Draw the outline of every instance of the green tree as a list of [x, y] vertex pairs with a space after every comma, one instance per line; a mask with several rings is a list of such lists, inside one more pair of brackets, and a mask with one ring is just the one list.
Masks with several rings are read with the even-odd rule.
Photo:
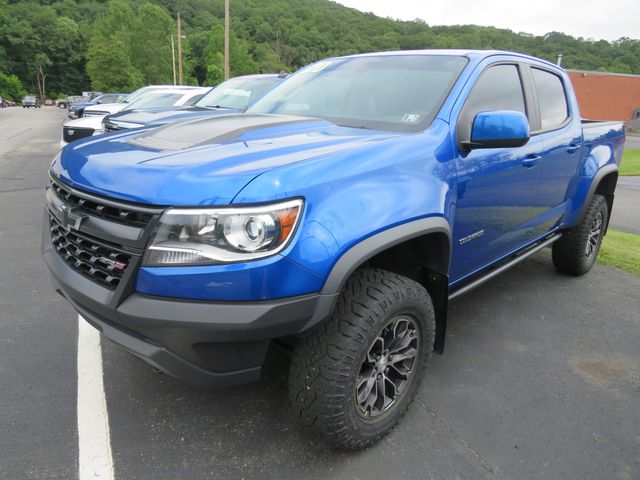
[[[136, 24], [133, 10], [128, 3], [123, 0], [110, 0], [107, 6], [107, 13], [95, 23], [88, 50], [86, 70], [90, 78], [93, 89], [100, 91], [132, 91], [144, 84], [143, 74], [134, 65], [132, 61], [132, 46]], [[146, 60], [152, 62], [153, 58]]]
[[[204, 52], [207, 68], [207, 83], [210, 85], [215, 85], [221, 82], [224, 78], [224, 27], [221, 25], [216, 25], [211, 31], [210, 39]], [[230, 72], [232, 76], [244, 75], [258, 72], [259, 67], [249, 52], [248, 46], [248, 42], [238, 39], [233, 33], [230, 37]]]
[[187, 78], [193, 79], [190, 82], [200, 85], [206, 85], [207, 73], [207, 67], [204, 52], [209, 40], [209, 34], [207, 31], [197, 30], [195, 31], [189, 30], [187, 38], [182, 43], [185, 72], [187, 72]]
[[89, 49], [88, 56], [87, 71], [91, 80], [93, 88], [98, 91], [132, 91], [143, 85], [143, 81], [142, 74], [132, 64], [127, 54], [127, 46], [123, 40], [113, 38], [109, 44], [94, 42]]
[[37, 53], [30, 66], [34, 76], [38, 94], [42, 102], [44, 102], [46, 95], [46, 79], [48, 75], [48, 71], [52, 63], [48, 56], [43, 53]]
[[14, 101], [17, 101], [25, 95], [28, 94], [27, 93], [19, 79], [16, 75], [8, 75], [4, 73], [0, 72], [0, 94], [3, 98], [7, 98]]
[[259, 67], [259, 71], [262, 73], [276, 73], [289, 70], [288, 66], [284, 64], [277, 53], [266, 43], [261, 43], [254, 46], [253, 56]]
[[2, 2], [0, 6], [0, 55], [3, 50], [7, 62], [2, 64], [5, 70], [18, 76], [25, 85], [36, 87], [35, 57], [40, 54], [45, 55], [51, 62], [46, 82], [51, 89], [59, 91], [64, 84], [81, 84], [87, 81], [84, 69], [84, 49], [78, 26], [72, 19], [57, 16], [55, 10], [50, 5], [42, 5], [37, 2], [20, 2], [9, 4]]
[[131, 37], [131, 63], [141, 72], [145, 84], [161, 84], [172, 83], [172, 61], [170, 41], [174, 26], [173, 21], [166, 11], [162, 7], [145, 2], [138, 10], [135, 20], [135, 27]]

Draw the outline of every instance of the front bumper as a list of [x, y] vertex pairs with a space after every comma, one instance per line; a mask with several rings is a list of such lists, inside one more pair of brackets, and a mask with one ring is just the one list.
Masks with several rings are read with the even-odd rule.
[[276, 300], [253, 302], [226, 302], [188, 301], [143, 295], [132, 291], [138, 266], [135, 259], [121, 285], [114, 291], [98, 284], [69, 267], [53, 247], [48, 227], [48, 214], [45, 209], [42, 249], [44, 259], [52, 274], [54, 286], [88, 322], [103, 332], [105, 336], [131, 353], [170, 375], [197, 386], [212, 387], [223, 387], [254, 381], [260, 377], [261, 369], [270, 339], [300, 333], [328, 316], [335, 301], [335, 295], [312, 294]]

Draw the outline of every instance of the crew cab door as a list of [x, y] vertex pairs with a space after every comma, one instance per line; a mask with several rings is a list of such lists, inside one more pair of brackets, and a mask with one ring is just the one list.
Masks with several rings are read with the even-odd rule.
[[538, 213], [535, 206], [536, 196], [541, 170], [540, 163], [542, 148], [538, 138], [532, 138], [524, 146], [512, 148], [488, 148], [465, 150], [463, 142], [470, 140], [472, 122], [478, 113], [499, 110], [506, 110], [524, 113], [529, 119], [532, 108], [530, 96], [525, 96], [522, 65], [515, 63], [491, 64], [482, 71], [469, 93], [456, 121], [456, 138], [459, 152], [457, 160], [458, 182], [452, 241], [453, 252], [450, 273], [451, 281], [455, 282], [476, 271], [534, 239], [531, 223]]
[[578, 172], [584, 152], [582, 152], [582, 128], [579, 113], [574, 99], [570, 99], [567, 86], [561, 76], [554, 72], [538, 66], [530, 66], [533, 93], [538, 111], [538, 130], [531, 133], [539, 138], [544, 151], [541, 162], [541, 175], [536, 204], [541, 213], [534, 226], [534, 230], [538, 235], [542, 235], [554, 227], [567, 210], [567, 201], [572, 197], [572, 189], [576, 187], [572, 182], [578, 179]]

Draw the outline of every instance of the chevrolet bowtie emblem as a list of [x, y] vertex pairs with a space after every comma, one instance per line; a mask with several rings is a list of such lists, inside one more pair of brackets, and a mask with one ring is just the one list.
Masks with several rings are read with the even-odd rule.
[[81, 224], [88, 216], [88, 215], [82, 212], [80, 208], [76, 207], [71, 207], [65, 204], [61, 204], [57, 206], [56, 205], [57, 215], [58, 218], [62, 224], [68, 231], [72, 229], [77, 230], [79, 229]]

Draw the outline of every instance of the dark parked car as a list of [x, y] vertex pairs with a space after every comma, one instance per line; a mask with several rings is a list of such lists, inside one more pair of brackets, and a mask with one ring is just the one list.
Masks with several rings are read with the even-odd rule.
[[22, 107], [25, 108], [29, 108], [31, 107], [36, 108], [40, 108], [41, 106], [40, 100], [35, 96], [33, 95], [28, 95], [23, 98], [22, 103]]
[[73, 103], [69, 106], [69, 118], [78, 118], [83, 117], [84, 109], [89, 106], [101, 104], [120, 103], [130, 94], [126, 93], [107, 93], [98, 96], [89, 101]]

